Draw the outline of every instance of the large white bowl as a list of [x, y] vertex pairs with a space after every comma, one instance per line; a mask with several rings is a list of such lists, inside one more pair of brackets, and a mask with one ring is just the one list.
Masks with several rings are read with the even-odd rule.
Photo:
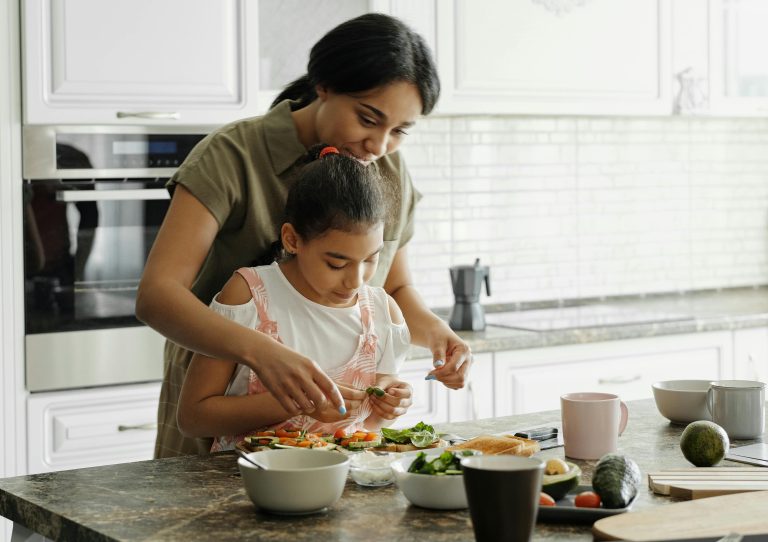
[[712, 420], [706, 404], [707, 392], [710, 386], [710, 380], [670, 380], [657, 382], [652, 385], [653, 393], [657, 408], [662, 415], [674, 423], [685, 424], [699, 420]]
[[[415, 458], [417, 454], [409, 455], [392, 462], [391, 467], [395, 477], [395, 483], [411, 504], [425, 508], [447, 510], [463, 509], [468, 507], [464, 484], [464, 475], [433, 475], [409, 473], [408, 469]], [[428, 461], [441, 454], [437, 450], [433, 452], [426, 452]]]
[[349, 468], [349, 458], [344, 454], [326, 451], [301, 449], [274, 449], [247, 454], [268, 468], [260, 469], [238, 457], [238, 466], [249, 498], [260, 510], [281, 514], [308, 514], [318, 512], [335, 503], [342, 496]]

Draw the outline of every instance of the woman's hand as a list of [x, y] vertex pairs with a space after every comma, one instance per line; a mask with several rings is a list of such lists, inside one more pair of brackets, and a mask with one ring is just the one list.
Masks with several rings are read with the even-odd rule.
[[405, 414], [412, 404], [412, 388], [408, 383], [399, 380], [394, 376], [388, 376], [377, 379], [376, 385], [385, 391], [384, 396], [371, 395], [371, 400], [372, 414], [383, 420], [393, 420]]
[[325, 402], [322, 407], [308, 414], [313, 418], [324, 423], [334, 423], [343, 420], [349, 416], [348, 412], [359, 407], [367, 395], [365, 391], [343, 385], [336, 383], [344, 402], [346, 409], [346, 413], [342, 414], [336, 406], [329, 403]]
[[426, 380], [437, 380], [441, 382], [447, 387], [453, 389], [460, 389], [464, 387], [473, 360], [469, 345], [455, 334], [444, 322], [439, 321], [427, 332], [428, 342], [428, 348], [433, 352], [433, 365], [435, 369], [428, 373]]

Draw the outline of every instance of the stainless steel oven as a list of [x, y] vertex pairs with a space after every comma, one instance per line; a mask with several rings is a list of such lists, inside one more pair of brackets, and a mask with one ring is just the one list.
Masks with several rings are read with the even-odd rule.
[[150, 249], [170, 202], [165, 183], [197, 142], [210, 130], [204, 127], [174, 128], [145, 127], [25, 126], [23, 136], [26, 384], [29, 391], [37, 391], [152, 381], [162, 379], [162, 337], [134, 318], [136, 290]]

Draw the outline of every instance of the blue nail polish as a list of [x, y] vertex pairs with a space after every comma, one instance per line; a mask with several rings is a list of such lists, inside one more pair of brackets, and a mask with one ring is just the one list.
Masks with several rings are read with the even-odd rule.
[[425, 377], [425, 380], [436, 380], [436, 376], [432, 374], [430, 374]]
[[445, 361], [440, 359], [441, 360], [436, 360], [433, 362], [433, 366], [437, 368], [440, 367], [442, 367], [445, 363]]
[[339, 412], [342, 414], [346, 414], [347, 410], [344, 405], [339, 407]]

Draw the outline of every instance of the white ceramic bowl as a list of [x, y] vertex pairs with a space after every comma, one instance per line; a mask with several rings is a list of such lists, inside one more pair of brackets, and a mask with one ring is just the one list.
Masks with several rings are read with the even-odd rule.
[[268, 469], [260, 469], [238, 457], [238, 466], [249, 498], [260, 510], [281, 514], [308, 514], [321, 511], [335, 502], [342, 496], [349, 468], [349, 458], [341, 453], [318, 450], [296, 449], [277, 449], [248, 453]]
[[652, 385], [653, 393], [657, 408], [662, 415], [674, 423], [685, 424], [699, 420], [712, 420], [706, 404], [707, 392], [710, 386], [710, 380], [670, 380], [657, 382]]
[[[409, 473], [408, 469], [417, 454], [413, 454], [394, 461], [391, 466], [395, 477], [395, 483], [411, 504], [425, 508], [447, 510], [463, 509], [468, 507], [464, 484], [463, 475], [433, 475]], [[441, 451], [436, 451], [431, 453], [427, 452], [427, 459], [430, 460], [439, 455]]]
[[391, 468], [391, 464], [395, 457], [394, 455], [378, 455], [371, 453], [364, 452], [350, 456], [350, 474], [353, 480], [359, 485], [369, 487], [382, 487], [392, 484], [394, 480], [394, 475]]

